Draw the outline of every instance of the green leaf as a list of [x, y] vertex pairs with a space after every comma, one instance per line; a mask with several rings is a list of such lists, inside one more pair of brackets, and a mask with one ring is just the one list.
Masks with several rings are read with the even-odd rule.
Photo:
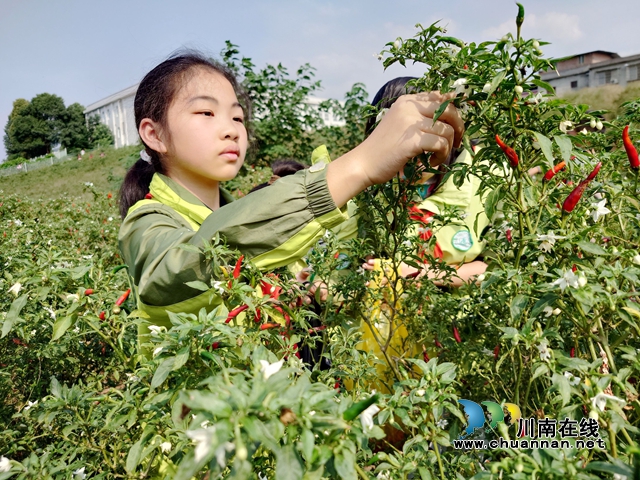
[[532, 380], [540, 376], [545, 375], [549, 372], [549, 369], [546, 364], [540, 364], [535, 370], [533, 375], [531, 379]]
[[610, 463], [601, 461], [590, 462], [586, 467], [586, 470], [590, 470], [604, 472], [621, 475], [630, 479], [633, 478], [634, 473], [631, 467], [623, 464], [614, 465]]
[[355, 456], [353, 452], [346, 448], [344, 448], [336, 453], [334, 460], [334, 465], [339, 477], [344, 480], [358, 480], [355, 472]]
[[57, 379], [53, 376], [52, 375], [50, 385], [51, 393], [54, 397], [58, 398], [62, 398], [62, 389], [61, 385]]
[[570, 161], [572, 153], [572, 142], [569, 136], [559, 136], [555, 135], [554, 139], [559, 147], [561, 152], [562, 158], [567, 164]]
[[137, 467], [140, 461], [143, 445], [143, 438], [140, 438], [131, 448], [128, 453], [125, 467], [128, 473], [133, 473]]
[[179, 350], [177, 353], [175, 357], [175, 362], [172, 369], [175, 371], [182, 367], [188, 360], [189, 358], [190, 349], [188, 345]]
[[153, 390], [164, 382], [172, 370], [175, 363], [175, 357], [170, 357], [163, 360], [154, 374], [151, 383], [150, 389]]
[[552, 150], [552, 144], [551, 140], [547, 137], [538, 132], [534, 132], [534, 133], [544, 155], [548, 162], [549, 168], [553, 168], [555, 161]]
[[590, 242], [582, 240], [575, 243], [580, 247], [580, 249], [586, 253], [590, 253], [596, 255], [607, 255], [607, 252], [600, 246], [595, 243]]
[[450, 104], [452, 100], [448, 99], [440, 105], [440, 106], [435, 112], [433, 118], [433, 123], [435, 123], [438, 119], [444, 112], [449, 104]]
[[286, 480], [302, 480], [304, 471], [302, 463], [297, 453], [292, 445], [286, 445], [277, 451], [276, 452], [276, 470], [275, 478]]
[[553, 95], [555, 92], [554, 87], [552, 86], [548, 83], [539, 79], [535, 79], [531, 81], [537, 86], [543, 89], [549, 94]]
[[511, 316], [513, 319], [515, 321], [519, 320], [523, 313], [527, 305], [529, 300], [529, 296], [519, 294], [512, 299], [510, 307]]
[[64, 317], [59, 317], [54, 324], [53, 329], [53, 335], [51, 341], [54, 341], [60, 338], [67, 330], [70, 326], [72, 322], [76, 317], [76, 315], [68, 315]]
[[212, 287], [210, 287], [205, 283], [201, 281], [193, 281], [189, 282], [186, 282], [186, 285], [197, 290], [203, 291], [207, 291]]
[[305, 428], [302, 432], [300, 439], [300, 448], [307, 462], [311, 464], [315, 442], [315, 438], [313, 432], [310, 430]]
[[506, 75], [506, 71], [503, 70], [498, 73], [491, 81], [489, 91], [487, 92], [487, 96], [489, 96], [495, 92], [495, 91], [502, 82], [504, 79]]
[[485, 211], [487, 216], [491, 221], [496, 211], [496, 207], [502, 196], [501, 187], [502, 186], [498, 186], [498, 187], [490, 192], [487, 196], [485, 203]]
[[542, 313], [545, 307], [553, 305], [557, 299], [557, 295], [551, 293], [547, 293], [535, 303], [532, 309], [530, 314], [530, 318], [535, 318]]
[[231, 415], [233, 411], [229, 402], [222, 400], [218, 394], [211, 392], [195, 390], [184, 392], [181, 395], [181, 402], [185, 405], [192, 409], [199, 410], [203, 410], [211, 413], [217, 417], [227, 418]]
[[28, 294], [25, 294], [13, 301], [4, 321], [0, 338], [4, 338], [10, 331], [15, 323], [18, 319], [19, 314], [26, 304], [28, 299]]
[[552, 382], [555, 388], [559, 393], [562, 399], [562, 406], [564, 406], [570, 401], [571, 395], [571, 388], [568, 379], [563, 375], [557, 373], [553, 373]]

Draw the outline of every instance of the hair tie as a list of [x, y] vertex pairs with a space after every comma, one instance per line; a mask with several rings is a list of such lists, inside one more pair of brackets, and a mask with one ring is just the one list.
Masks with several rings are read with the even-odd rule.
[[271, 185], [276, 181], [282, 177], [279, 176], [274, 174], [274, 176], [273, 174], [268, 182], [269, 185]]
[[152, 159], [150, 155], [146, 152], [146, 149], [144, 149], [140, 151], [140, 158], [144, 161], [149, 164], [152, 164]]

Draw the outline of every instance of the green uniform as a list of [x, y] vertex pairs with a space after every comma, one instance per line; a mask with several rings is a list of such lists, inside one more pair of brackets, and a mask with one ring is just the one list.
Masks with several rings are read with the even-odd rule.
[[[190, 287], [185, 283], [199, 280], [209, 284], [212, 279], [211, 272], [206, 268], [203, 254], [176, 247], [183, 245], [201, 247], [218, 233], [226, 240], [227, 244], [238, 249], [261, 269], [267, 270], [286, 265], [304, 256], [326, 229], [334, 227], [346, 219], [346, 215], [336, 207], [327, 187], [325, 162], [314, 168], [280, 179], [268, 188], [257, 191], [235, 202], [222, 190], [222, 194], [230, 203], [215, 211], [210, 210], [194, 195], [163, 174], [155, 174], [150, 185], [151, 198], [140, 201], [131, 207], [120, 229], [119, 245], [136, 289], [139, 311], [152, 324], [170, 327], [168, 312], [196, 313], [202, 308], [211, 309], [221, 302], [214, 289], [204, 292]], [[144, 326], [139, 333], [149, 333]]]

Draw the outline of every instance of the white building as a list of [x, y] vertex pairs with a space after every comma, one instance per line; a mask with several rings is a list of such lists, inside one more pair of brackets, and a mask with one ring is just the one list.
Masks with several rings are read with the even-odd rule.
[[[135, 125], [134, 106], [134, 101], [138, 85], [136, 84], [90, 105], [85, 109], [84, 113], [87, 118], [94, 115], [99, 115], [101, 122], [109, 127], [115, 139], [115, 147], [118, 148], [125, 146], [134, 145], [139, 142], [139, 136]], [[326, 126], [341, 126], [345, 125], [344, 120], [336, 119], [332, 111], [319, 113]], [[316, 109], [324, 99], [313, 97], [308, 97], [307, 103]]]
[[134, 100], [138, 85], [136, 84], [88, 106], [84, 112], [86, 118], [97, 114], [100, 118], [101, 122], [109, 127], [114, 137], [116, 148], [137, 144], [139, 140], [137, 129], [135, 124], [134, 107]]

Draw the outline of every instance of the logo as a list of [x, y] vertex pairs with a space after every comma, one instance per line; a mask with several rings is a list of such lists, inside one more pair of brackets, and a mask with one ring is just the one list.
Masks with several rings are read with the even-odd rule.
[[[597, 420], [586, 417], [576, 420], [568, 418], [561, 420], [549, 418], [524, 418], [518, 405], [511, 403], [499, 404], [492, 401], [484, 401], [480, 404], [466, 399], [459, 399], [459, 404], [463, 407], [466, 418], [466, 427], [457, 440], [453, 440], [454, 448], [467, 450], [476, 449], [536, 449], [540, 448], [549, 449], [570, 448], [605, 449], [605, 444], [599, 434], [599, 425]], [[503, 423], [508, 427], [515, 425], [515, 439], [509, 439], [502, 436], [492, 439], [485, 438], [495, 432], [499, 423]]]
[[452, 238], [452, 243], [453, 247], [460, 251], [467, 251], [473, 246], [473, 241], [470, 232], [467, 230], [459, 230]]

